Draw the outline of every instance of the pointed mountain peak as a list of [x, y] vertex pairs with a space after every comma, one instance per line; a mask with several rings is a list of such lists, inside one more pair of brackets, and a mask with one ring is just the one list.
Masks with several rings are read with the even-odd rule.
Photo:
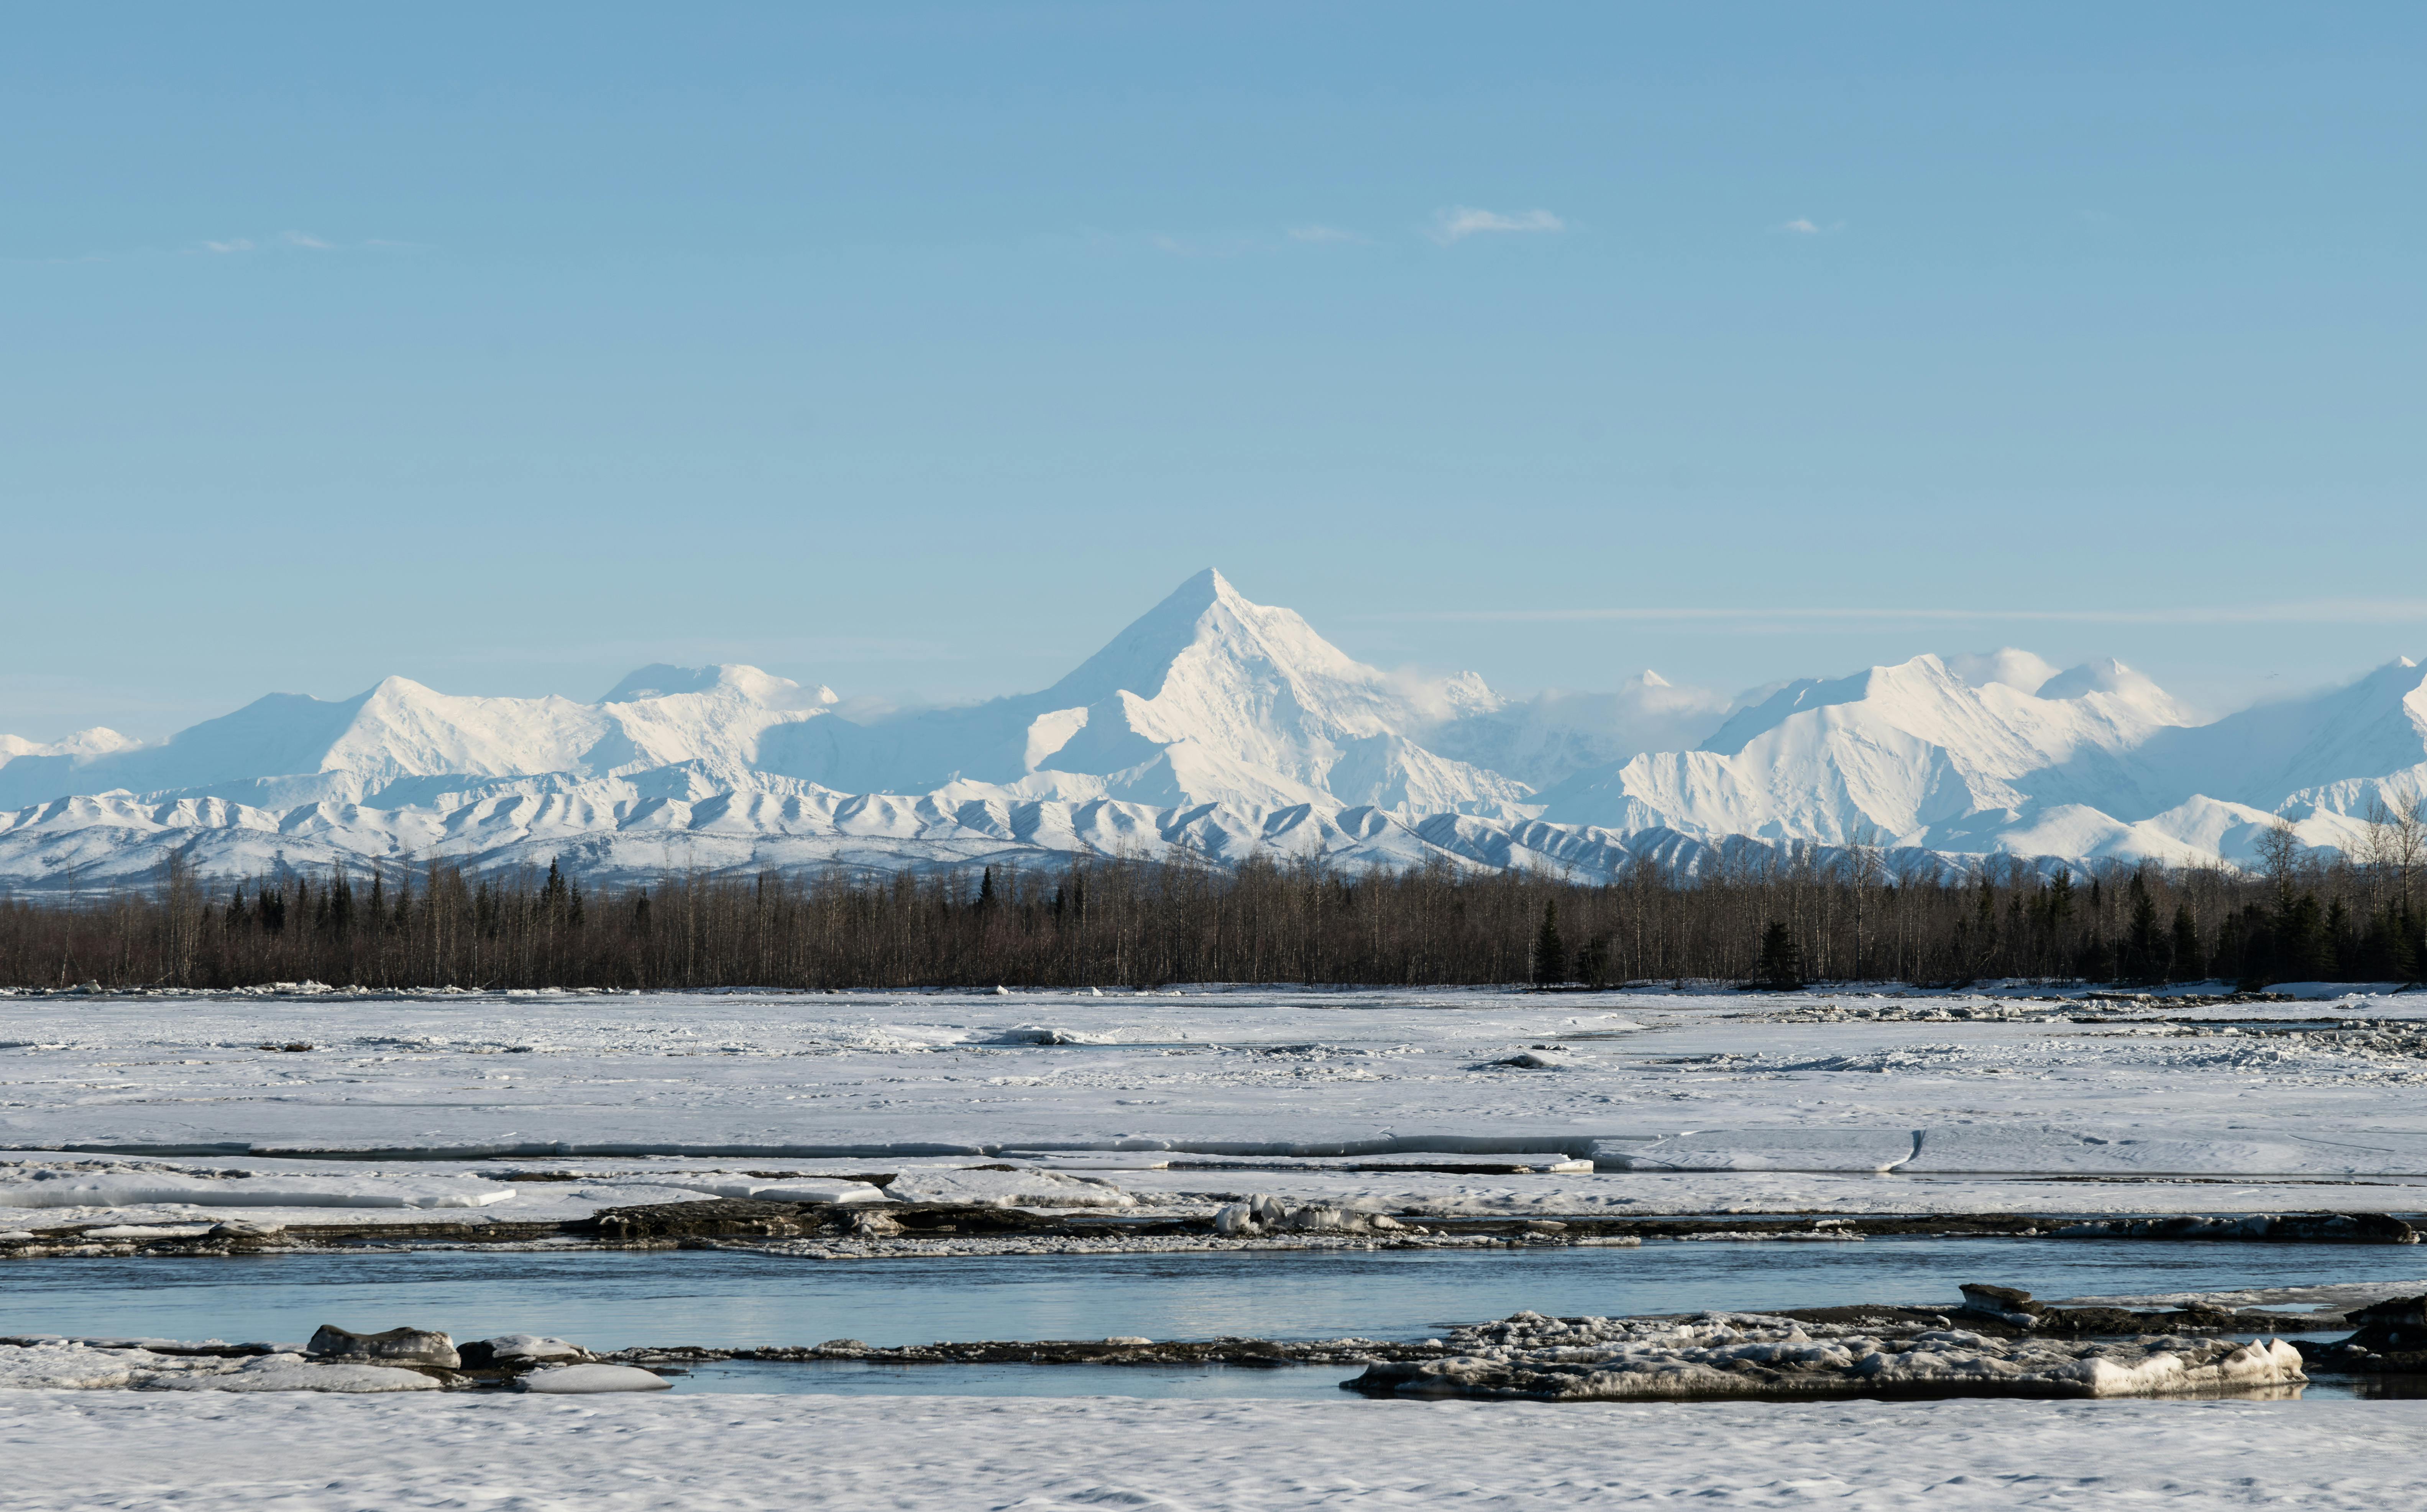
[[1246, 599], [1217, 570], [1208, 568], [1193, 576], [1040, 697], [1058, 705], [1092, 704], [1121, 691], [1149, 699], [1157, 695], [1174, 662], [1194, 646], [1219, 646], [1234, 657], [1295, 652], [1328, 665], [1352, 664], [1293, 611], [1257, 605]]
[[1218, 607], [1237, 612], [1257, 610], [1260, 607], [1248, 602], [1224, 576], [1210, 566], [1190, 577], [1132, 626], [1133, 629], [1149, 622], [1193, 620]]
[[1217, 569], [1209, 566], [1190, 577], [1175, 591], [1174, 597], [1188, 595], [1200, 597], [1209, 603], [1228, 600], [1245, 602], [1234, 587]]
[[392, 675], [383, 678], [364, 695], [364, 701], [412, 701], [423, 696], [441, 697], [436, 691], [405, 676]]

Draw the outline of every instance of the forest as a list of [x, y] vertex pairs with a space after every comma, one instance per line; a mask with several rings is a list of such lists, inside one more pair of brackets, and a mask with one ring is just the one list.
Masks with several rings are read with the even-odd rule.
[[1735, 847], [1691, 873], [1642, 863], [1610, 882], [1433, 864], [1399, 871], [1342, 870], [1319, 856], [1215, 864], [1183, 851], [1157, 858], [1081, 855], [1055, 869], [1009, 865], [922, 873], [675, 874], [642, 885], [588, 886], [562, 865], [476, 873], [449, 862], [239, 879], [202, 878], [172, 860], [153, 886], [95, 895], [0, 897], [0, 985], [23, 989], [253, 986], [309, 982], [365, 989], [1105, 987], [1198, 982], [1398, 985], [1528, 984], [1544, 987], [1699, 981], [1785, 987], [1858, 979], [1942, 986], [2005, 979], [2149, 984], [2221, 980], [2247, 989], [2288, 981], [2411, 982], [2427, 953], [2419, 887], [2427, 860], [2427, 815], [2372, 813], [2364, 842], [2349, 852], [2305, 850], [2279, 824], [2251, 870], [2114, 864], [2053, 867], [1996, 856], [1966, 864], [1869, 845]]

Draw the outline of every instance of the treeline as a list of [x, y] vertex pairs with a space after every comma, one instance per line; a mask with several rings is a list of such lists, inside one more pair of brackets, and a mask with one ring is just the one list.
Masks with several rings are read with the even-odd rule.
[[2223, 978], [2252, 987], [2288, 980], [2410, 981], [2427, 956], [2419, 887], [2427, 852], [2416, 816], [2386, 819], [2360, 854], [2305, 854], [2279, 830], [2259, 870], [2113, 866], [2052, 870], [1997, 857], [1968, 870], [1872, 849], [1743, 848], [1688, 876], [1648, 863], [1607, 884], [1434, 866], [1396, 872], [1343, 870], [1315, 859], [1214, 867], [1195, 859], [1075, 858], [1058, 872], [1007, 868], [871, 878], [846, 874], [667, 877], [650, 886], [585, 886], [559, 869], [476, 876], [449, 864], [225, 882], [198, 877], [172, 861], [155, 887], [90, 898], [0, 900], [0, 984], [22, 987], [229, 987], [307, 981], [379, 988], [1104, 986], [1194, 981], [1336, 984], [1588, 984], [1694, 979], [1784, 984], [1854, 979], [1946, 984], [1993, 978], [2078, 979], [2140, 984]]

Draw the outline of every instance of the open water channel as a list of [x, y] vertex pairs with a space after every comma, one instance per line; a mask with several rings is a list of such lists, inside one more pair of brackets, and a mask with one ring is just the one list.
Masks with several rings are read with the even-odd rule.
[[[643, 1345], [800, 1346], [845, 1337], [883, 1345], [980, 1340], [1429, 1337], [1450, 1324], [1483, 1321], [1527, 1309], [1556, 1315], [1636, 1315], [1718, 1309], [1748, 1311], [1858, 1303], [1955, 1306], [1967, 1280], [2017, 1286], [2044, 1298], [2353, 1284], [2427, 1290], [2427, 1246], [1875, 1237], [1865, 1242], [1651, 1241], [1640, 1248], [1559, 1247], [1486, 1251], [1386, 1250], [807, 1260], [725, 1250], [615, 1251], [376, 1248], [234, 1259], [55, 1260], [9, 1267], [0, 1297], [0, 1333], [300, 1341], [324, 1321], [365, 1331], [410, 1324], [474, 1339], [518, 1331], [567, 1338], [600, 1351]], [[1080, 1365], [880, 1365], [837, 1362], [704, 1364], [676, 1384], [687, 1390], [1271, 1397], [1332, 1393], [1342, 1368], [1171, 1368]]]

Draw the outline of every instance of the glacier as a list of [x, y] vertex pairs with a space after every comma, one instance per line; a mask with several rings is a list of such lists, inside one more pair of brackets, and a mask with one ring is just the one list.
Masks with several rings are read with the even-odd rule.
[[2061, 670], [2023, 650], [1914, 658], [1834, 678], [1800, 678], [1734, 701], [1640, 673], [1610, 691], [1503, 696], [1474, 674], [1415, 677], [1357, 662], [1290, 610], [1254, 604], [1210, 568], [1188, 580], [1051, 688], [969, 706], [847, 718], [836, 691], [739, 665], [639, 668], [599, 700], [455, 696], [395, 676], [349, 700], [277, 693], [151, 744], [97, 728], [48, 744], [0, 735], [0, 886], [46, 892], [142, 884], [173, 854], [206, 876], [449, 861], [478, 869], [562, 860], [586, 876], [611, 879], [839, 866], [860, 871], [1051, 863], [1074, 854], [1317, 857], [1345, 867], [1530, 868], [1605, 880], [1643, 861], [1691, 870], [1748, 850], [1878, 844], [1900, 859], [2240, 863], [2278, 821], [2312, 848], [2351, 848], [2373, 804], [2404, 807], [2427, 790], [2427, 675], [2403, 658], [2340, 687], [2201, 722], [2142, 675], [2109, 659]]

